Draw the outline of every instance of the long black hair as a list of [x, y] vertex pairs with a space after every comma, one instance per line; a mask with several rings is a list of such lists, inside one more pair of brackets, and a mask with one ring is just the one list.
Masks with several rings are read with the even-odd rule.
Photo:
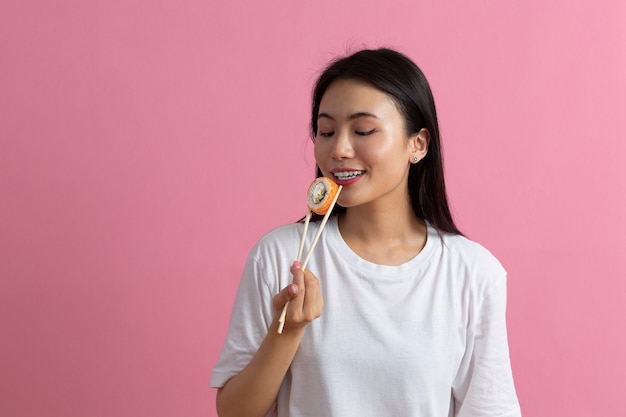
[[[312, 140], [317, 137], [317, 122], [320, 103], [325, 92], [333, 82], [343, 79], [357, 79], [365, 82], [386, 93], [393, 99], [404, 118], [408, 136], [418, 133], [422, 129], [427, 129], [430, 134], [430, 140], [426, 156], [416, 164], [411, 164], [408, 181], [410, 200], [416, 216], [427, 221], [439, 231], [461, 235], [453, 220], [449, 208], [444, 178], [443, 163], [438, 122], [433, 96], [429, 85], [423, 73], [415, 63], [402, 53], [386, 48], [373, 50], [365, 49], [348, 56], [336, 59], [329, 64], [319, 77], [313, 90], [311, 128]], [[334, 212], [344, 212], [345, 208], [336, 205]], [[322, 176], [321, 170], [317, 166], [317, 175]]]

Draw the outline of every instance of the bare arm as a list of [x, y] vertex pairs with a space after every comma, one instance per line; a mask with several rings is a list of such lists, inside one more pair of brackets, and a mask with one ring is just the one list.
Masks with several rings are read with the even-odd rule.
[[[219, 417], [264, 417], [276, 400], [280, 387], [299, 346], [307, 324], [321, 315], [323, 301], [317, 278], [309, 271], [302, 271], [298, 262], [292, 266], [293, 282], [273, 298], [274, 319], [266, 337], [248, 365], [238, 374], [232, 378], [217, 393], [217, 409]], [[291, 300], [287, 313], [284, 334], [278, 334], [278, 317], [282, 308], [287, 300]]]

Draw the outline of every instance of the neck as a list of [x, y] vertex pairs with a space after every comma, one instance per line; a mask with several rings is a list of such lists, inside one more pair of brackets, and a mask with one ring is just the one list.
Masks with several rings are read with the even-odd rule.
[[425, 222], [416, 217], [410, 203], [407, 202], [389, 209], [358, 206], [348, 209], [339, 219], [339, 229], [344, 240], [353, 251], [363, 258], [377, 264], [396, 265], [405, 262], [417, 255], [426, 243], [427, 230]]

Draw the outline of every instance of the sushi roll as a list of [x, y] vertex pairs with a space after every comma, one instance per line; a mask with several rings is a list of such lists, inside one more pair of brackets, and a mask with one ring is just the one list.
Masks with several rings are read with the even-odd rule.
[[334, 197], [339, 192], [339, 186], [332, 180], [326, 177], [318, 177], [313, 182], [309, 188], [308, 195], [308, 206], [311, 211], [319, 215], [324, 215], [331, 207]]

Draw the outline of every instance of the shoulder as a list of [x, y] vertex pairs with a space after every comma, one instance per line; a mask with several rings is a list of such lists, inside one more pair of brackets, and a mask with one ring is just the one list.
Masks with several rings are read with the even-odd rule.
[[[262, 236], [253, 247], [250, 252], [249, 257], [258, 262], [262, 262], [268, 259], [276, 260], [286, 258], [291, 262], [295, 259], [304, 227], [303, 223], [292, 223], [276, 227], [269, 231]], [[317, 228], [317, 223], [311, 222], [309, 226], [309, 233]]]
[[504, 280], [506, 277], [506, 270], [497, 258], [486, 248], [479, 243], [460, 235], [456, 235], [441, 233], [441, 239], [443, 256], [447, 257], [447, 260], [457, 268], [470, 275], [498, 280]]
[[283, 279], [288, 281], [290, 266], [296, 256], [300, 237], [303, 225], [299, 223], [294, 223], [277, 227], [263, 234], [250, 250], [247, 257], [246, 262], [242, 276], [242, 282], [254, 283], [263, 282], [271, 287], [274, 292], [274, 281]]

